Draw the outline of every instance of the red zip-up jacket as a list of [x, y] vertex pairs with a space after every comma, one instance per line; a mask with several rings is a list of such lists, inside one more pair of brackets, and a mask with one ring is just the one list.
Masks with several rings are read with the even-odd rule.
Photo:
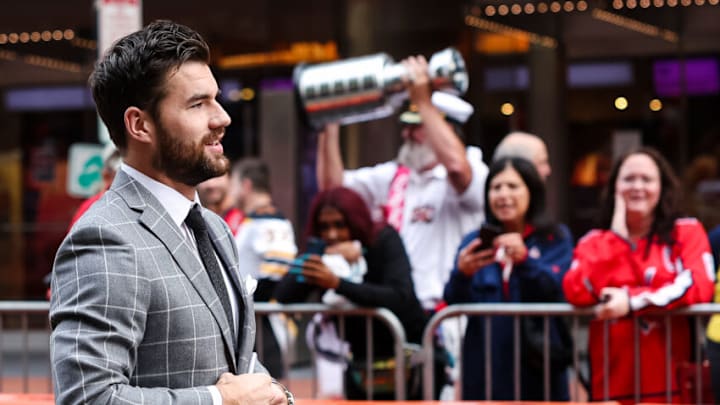
[[[714, 288], [714, 265], [706, 233], [702, 225], [695, 218], [683, 218], [676, 220], [673, 232], [675, 243], [671, 246], [654, 239], [647, 250], [648, 239], [643, 239], [634, 245], [610, 230], [593, 230], [580, 240], [574, 251], [573, 262], [562, 283], [567, 301], [577, 306], [597, 305], [601, 289], [608, 286], [625, 288], [630, 296], [631, 315], [608, 322], [608, 352], [604, 353], [604, 321], [595, 320], [590, 321], [589, 340], [589, 351], [591, 374], [591, 393], [594, 400], [604, 399], [604, 362], [607, 357], [609, 399], [629, 403], [634, 402], [635, 384], [634, 328], [633, 317], [638, 317], [638, 327], [641, 402], [666, 402], [666, 362], [665, 349], [667, 324], [659, 309], [669, 309], [711, 301]], [[676, 373], [677, 362], [690, 359], [690, 326], [686, 318], [672, 316], [670, 325], [671, 333], [671, 374], [673, 402], [679, 401]]]

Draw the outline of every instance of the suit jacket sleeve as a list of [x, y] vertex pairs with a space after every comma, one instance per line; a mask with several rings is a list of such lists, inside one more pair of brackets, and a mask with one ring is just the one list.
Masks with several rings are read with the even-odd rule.
[[50, 312], [51, 332], [51, 360], [53, 364], [56, 404], [90, 403], [204, 404], [212, 404], [211, 392], [205, 387], [175, 389], [138, 387], [130, 384], [131, 375], [136, 365], [137, 351], [147, 328], [152, 328], [146, 322], [150, 299], [150, 281], [138, 265], [136, 248], [110, 226], [89, 225], [75, 228], [60, 246], [55, 261]]

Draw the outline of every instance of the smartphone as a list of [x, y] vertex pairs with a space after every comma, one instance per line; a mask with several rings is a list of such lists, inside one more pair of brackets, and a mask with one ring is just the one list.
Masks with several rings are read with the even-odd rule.
[[499, 226], [486, 223], [481, 226], [479, 233], [479, 237], [483, 243], [475, 251], [484, 250], [492, 247], [492, 243], [494, 239], [498, 236], [504, 232]]
[[308, 240], [305, 253], [312, 254], [323, 255], [326, 247], [326, 243], [322, 239], [314, 237], [310, 237]]

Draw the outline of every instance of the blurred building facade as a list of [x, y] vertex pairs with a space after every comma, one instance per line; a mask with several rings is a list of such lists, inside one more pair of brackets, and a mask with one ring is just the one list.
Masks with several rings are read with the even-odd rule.
[[[577, 239], [593, 225], [598, 197], [614, 154], [641, 142], [659, 148], [684, 178], [688, 211], [702, 219], [708, 228], [720, 223], [716, 201], [720, 196], [718, 166], [720, 131], [720, 8], [717, 0], [623, 0], [605, 1], [467, 0], [423, 1], [337, 0], [233, 2], [227, 1], [146, 0], [142, 7], [143, 20], [172, 19], [198, 29], [213, 47], [213, 67], [223, 90], [223, 102], [233, 119], [224, 142], [228, 157], [261, 156], [271, 164], [276, 202], [301, 230], [307, 205], [314, 191], [314, 132], [299, 121], [292, 86], [293, 67], [298, 63], [313, 63], [384, 52], [398, 61], [411, 54], [431, 54], [450, 45], [460, 50], [467, 64], [471, 87], [465, 96], [477, 109], [465, 129], [467, 143], [482, 146], [486, 161], [503, 135], [514, 129], [537, 133], [548, 142], [553, 172], [548, 184], [551, 210], [556, 217], [570, 225]], [[50, 271], [55, 251], [64, 235], [73, 212], [83, 199], [67, 193], [68, 152], [71, 144], [98, 142], [97, 117], [85, 85], [97, 54], [97, 26], [93, 0], [41, 1], [18, 3], [0, 13], [0, 272], [0, 299], [44, 297], [43, 277]], [[342, 140], [346, 163], [353, 168], [393, 158], [400, 141], [395, 117], [344, 127]]]

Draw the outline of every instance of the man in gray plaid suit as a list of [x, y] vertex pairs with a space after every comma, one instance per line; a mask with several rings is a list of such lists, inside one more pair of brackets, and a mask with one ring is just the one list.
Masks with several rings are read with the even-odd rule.
[[158, 21], [117, 41], [96, 66], [90, 81], [97, 108], [124, 160], [111, 187], [73, 227], [57, 252], [53, 270], [50, 316], [52, 365], [56, 403], [66, 404], [87, 403], [206, 404], [292, 404], [292, 395], [268, 375], [252, 354], [255, 330], [252, 296], [253, 280], [242, 273], [232, 237], [222, 218], [199, 206], [195, 186], [200, 182], [227, 172], [229, 164], [220, 142], [231, 119], [218, 102], [219, 88], [209, 68], [209, 47], [196, 31], [168, 21]]

